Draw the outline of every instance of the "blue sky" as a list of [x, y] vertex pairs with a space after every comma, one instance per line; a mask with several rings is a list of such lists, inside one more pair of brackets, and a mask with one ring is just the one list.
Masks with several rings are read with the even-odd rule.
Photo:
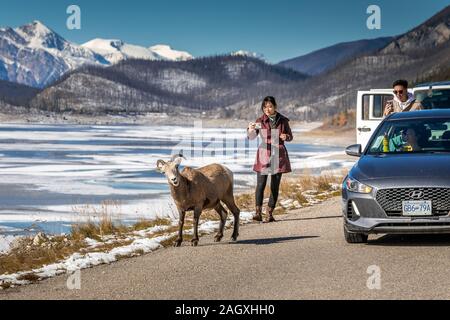
[[[213, 0], [150, 0], [142, 1], [132, 0], [124, 1], [102, 0], [52, 0], [26, 1], [16, 0], [3, 4], [0, 13], [0, 26], [8, 26], [15, 27], [35, 20], [39, 20], [69, 40], [78, 43], [83, 43], [94, 38], [118, 38], [130, 43], [147, 46], [158, 44], [168, 44], [176, 49], [188, 51], [195, 56], [204, 56], [229, 52], [242, 49], [263, 54], [267, 60], [274, 63], [310, 52], [340, 42], [402, 34], [421, 23], [445, 7], [450, 4], [450, 0], [389, 0], [347, 0], [343, 1], [329, 0], [229, 0], [225, 1]], [[82, 30], [67, 30], [66, 25], [67, 16], [66, 9], [71, 3], [81, 7]], [[382, 30], [370, 30], [366, 27], [367, 7], [373, 4], [380, 6]]]

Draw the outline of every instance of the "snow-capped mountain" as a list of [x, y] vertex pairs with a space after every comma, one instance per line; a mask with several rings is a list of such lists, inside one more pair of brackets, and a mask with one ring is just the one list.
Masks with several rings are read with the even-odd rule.
[[91, 50], [102, 56], [112, 64], [115, 64], [123, 60], [132, 59], [160, 60], [181, 61], [189, 60], [193, 58], [190, 54], [186, 52], [173, 50], [168, 45], [158, 45], [148, 48], [140, 46], [129, 44], [117, 39], [94, 39], [82, 45], [83, 47]]
[[128, 44], [120, 40], [116, 39], [94, 39], [82, 45], [85, 48], [89, 49], [97, 54], [101, 55], [112, 64], [116, 64], [122, 60], [126, 60], [131, 58], [138, 59], [157, 60], [158, 56], [148, 49], [144, 47]]
[[65, 39], [39, 21], [35, 21], [29, 24], [13, 29], [9, 27], [0, 29], [0, 79], [39, 88], [45, 87], [59, 79], [66, 73], [85, 65], [110, 66], [120, 61], [132, 58], [136, 59], [180, 61], [193, 59], [189, 53], [181, 51], [176, 51], [165, 45], [158, 45], [148, 48], [125, 43], [120, 40], [95, 39], [80, 46]]
[[166, 60], [177, 61], [183, 61], [190, 60], [194, 58], [192, 55], [187, 52], [183, 51], [178, 51], [171, 48], [170, 46], [166, 45], [156, 45], [149, 48], [149, 49], [160, 57], [160, 59]]
[[109, 65], [109, 62], [99, 55], [90, 50], [69, 42], [40, 22], [36, 21], [31, 23], [14, 29], [8, 27], [0, 29], [0, 79], [23, 84], [35, 87], [43, 87], [57, 80], [65, 73], [86, 64], [103, 65]]
[[264, 60], [264, 55], [259, 53], [246, 51], [244, 50], [237, 50], [239, 51], [232, 52], [231, 55], [234, 56], [244, 56], [261, 59], [262, 60]]

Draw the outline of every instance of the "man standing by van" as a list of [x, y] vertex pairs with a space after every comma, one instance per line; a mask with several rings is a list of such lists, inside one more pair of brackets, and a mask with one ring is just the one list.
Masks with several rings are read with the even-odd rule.
[[385, 107], [384, 114], [386, 116], [392, 113], [397, 112], [403, 112], [410, 111], [423, 110], [422, 104], [415, 99], [413, 94], [408, 92], [408, 82], [405, 80], [398, 80], [393, 83], [393, 92], [395, 96], [393, 100], [388, 101]]

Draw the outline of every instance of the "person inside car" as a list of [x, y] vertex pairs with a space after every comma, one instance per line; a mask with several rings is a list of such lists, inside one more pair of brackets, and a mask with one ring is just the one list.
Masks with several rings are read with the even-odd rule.
[[[427, 139], [422, 129], [418, 127], [402, 127], [395, 129], [395, 133], [391, 134], [386, 133], [379, 136], [371, 149], [372, 152], [408, 152], [421, 151], [424, 144], [425, 139]], [[386, 140], [385, 144], [383, 140]]]
[[411, 152], [420, 151], [422, 150], [421, 146], [419, 145], [418, 141], [420, 137], [416, 131], [412, 128], [408, 128], [408, 129], [403, 131], [402, 134], [402, 138], [405, 142], [405, 143], [402, 147], [401, 151]]

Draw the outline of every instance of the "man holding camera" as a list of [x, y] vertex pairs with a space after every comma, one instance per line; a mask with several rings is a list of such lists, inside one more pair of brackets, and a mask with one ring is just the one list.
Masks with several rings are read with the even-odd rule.
[[397, 112], [402, 112], [411, 111], [422, 110], [424, 109], [421, 103], [417, 101], [414, 97], [414, 95], [408, 92], [408, 82], [405, 80], [398, 80], [393, 83], [393, 87], [394, 99], [387, 101], [384, 111], [384, 115], [386, 116], [392, 113]]

